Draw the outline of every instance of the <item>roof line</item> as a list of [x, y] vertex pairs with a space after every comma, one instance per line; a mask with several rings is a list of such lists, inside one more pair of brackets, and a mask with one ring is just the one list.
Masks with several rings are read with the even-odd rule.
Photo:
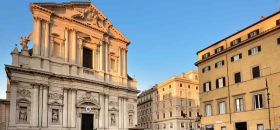
[[219, 42], [214, 42], [216, 43], [212, 44], [209, 46], [201, 50], [197, 51], [197, 53], [195, 54], [199, 55], [197, 54], [213, 46], [218, 44], [223, 41], [241, 32], [251, 27], [264, 21], [267, 20], [267, 19], [272, 17], [279, 13], [280, 13], [280, 11], [278, 11], [262, 19], [257, 22], [250, 25], [244, 28], [237, 32], [230, 35], [225, 38], [222, 38], [224, 39], [217, 41]]

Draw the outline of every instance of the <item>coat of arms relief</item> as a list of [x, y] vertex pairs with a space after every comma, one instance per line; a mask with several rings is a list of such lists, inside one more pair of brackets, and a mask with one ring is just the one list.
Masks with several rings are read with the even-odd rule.
[[85, 22], [90, 25], [98, 25], [96, 26], [101, 27], [105, 26], [102, 24], [104, 24], [102, 19], [99, 16], [97, 11], [91, 6], [89, 6], [89, 7], [85, 9], [80, 9], [82, 8], [75, 9], [78, 13], [79, 11], [79, 13], [72, 16], [72, 18], [73, 18], [77, 20]]

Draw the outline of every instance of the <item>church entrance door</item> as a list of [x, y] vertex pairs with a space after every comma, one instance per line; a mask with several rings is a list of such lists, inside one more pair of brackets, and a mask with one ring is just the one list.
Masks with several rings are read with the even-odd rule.
[[92, 114], [82, 114], [82, 129], [80, 130], [93, 130], [93, 123], [94, 115]]

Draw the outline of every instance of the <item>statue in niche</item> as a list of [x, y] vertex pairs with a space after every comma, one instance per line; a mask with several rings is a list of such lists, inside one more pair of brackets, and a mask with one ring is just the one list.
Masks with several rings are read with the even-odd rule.
[[27, 120], [27, 107], [20, 107], [19, 114], [19, 120], [22, 121], [26, 122]]
[[58, 109], [53, 109], [52, 112], [52, 122], [58, 122]]
[[133, 125], [133, 115], [129, 115], [129, 124], [130, 126]]
[[115, 114], [111, 114], [111, 125], [116, 125], [116, 119]]

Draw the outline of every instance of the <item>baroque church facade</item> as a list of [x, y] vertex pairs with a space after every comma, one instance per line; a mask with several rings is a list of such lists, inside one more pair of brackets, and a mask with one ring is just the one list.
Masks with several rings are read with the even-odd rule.
[[[112, 24], [97, 7], [89, 2], [66, 2], [64, 3], [34, 3], [30, 4], [30, 9], [33, 15], [34, 29], [30, 35], [25, 37], [21, 37], [20, 41], [22, 49], [15, 48], [12, 52], [12, 65], [6, 65], [5, 67], [8, 79], [7, 82], [7, 99], [0, 102], [5, 104], [5, 112], [4, 116], [6, 129], [11, 130], [55, 130], [59, 129], [76, 130], [124, 130], [135, 127], [137, 123], [137, 93], [136, 80], [127, 74], [127, 48], [130, 43], [128, 39], [119, 31]], [[33, 43], [32, 48], [28, 48], [29, 40]]]

